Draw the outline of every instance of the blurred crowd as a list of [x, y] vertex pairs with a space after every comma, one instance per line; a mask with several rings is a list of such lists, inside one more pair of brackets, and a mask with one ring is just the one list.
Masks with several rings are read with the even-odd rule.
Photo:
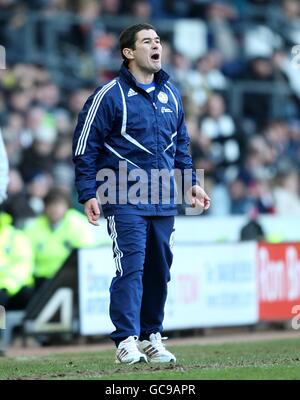
[[[126, 22], [149, 21], [155, 25], [162, 38], [164, 53], [163, 66], [182, 93], [191, 143], [190, 147], [195, 167], [205, 171], [205, 186], [213, 200], [210, 215], [244, 214], [255, 208], [261, 213], [285, 215], [300, 214], [299, 181], [300, 137], [300, 76], [297, 63], [297, 52], [291, 57], [291, 48], [300, 42], [300, 2], [296, 0], [273, 1], [253, 0], [218, 1], [200, 0], [138, 0], [134, 1], [108, 0], [71, 1], [67, 0], [0, 0], [0, 43], [7, 49], [7, 68], [0, 70], [0, 124], [10, 163], [8, 197], [2, 208], [12, 216], [16, 226], [23, 227], [27, 219], [40, 215], [45, 209], [44, 200], [52, 187], [58, 188], [68, 195], [74, 208], [79, 208], [74, 190], [74, 174], [71, 156], [71, 141], [78, 114], [86, 99], [96, 86], [104, 83], [116, 75], [121, 62], [118, 47], [118, 37], [124, 17]], [[70, 71], [49, 62], [53, 54], [44, 54], [45, 62], [32, 60], [23, 61], [27, 48], [22, 38], [31, 13], [39, 16], [31, 37], [35, 44], [42, 46], [46, 34], [38, 19], [51, 21], [58, 43], [69, 44], [56, 50], [66, 58], [75, 52], [74, 63], [87, 66], [76, 70], [74, 84], [65, 85]], [[76, 18], [76, 22], [60, 23], [59, 17], [68, 14]], [[287, 89], [284, 93], [275, 92], [279, 84]], [[239, 97], [234, 96], [234, 88], [243, 88]]]

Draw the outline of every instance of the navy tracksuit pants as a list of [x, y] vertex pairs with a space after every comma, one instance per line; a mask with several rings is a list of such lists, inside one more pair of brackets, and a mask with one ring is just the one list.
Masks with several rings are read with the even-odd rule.
[[172, 253], [170, 247], [170, 241], [174, 227], [174, 216], [145, 216], [129, 215], [116, 215], [107, 217], [108, 232], [113, 240], [113, 250], [116, 267], [116, 275], [113, 279], [110, 288], [110, 317], [116, 329], [111, 335], [117, 346], [123, 340], [129, 336], [136, 335], [142, 340], [148, 338], [151, 333], [162, 332], [162, 326], [164, 315], [164, 308], [167, 296], [167, 284], [170, 279], [170, 269], [172, 262]]

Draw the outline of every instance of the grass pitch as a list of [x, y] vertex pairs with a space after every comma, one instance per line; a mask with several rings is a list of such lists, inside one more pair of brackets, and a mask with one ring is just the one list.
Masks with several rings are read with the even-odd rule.
[[114, 364], [114, 350], [110, 350], [95, 352], [55, 354], [44, 356], [18, 357], [14, 358], [6, 357], [0, 358], [0, 379], [9, 380], [13, 379], [50, 380], [135, 380], [183, 380], [187, 379], [206, 380], [264, 380], [269, 379], [300, 380], [300, 348], [298, 339], [277, 340], [245, 343], [232, 343], [208, 345], [196, 345], [174, 346], [167, 347], [176, 355], [178, 361], [176, 365], [153, 364], [146, 364], [124, 365]]

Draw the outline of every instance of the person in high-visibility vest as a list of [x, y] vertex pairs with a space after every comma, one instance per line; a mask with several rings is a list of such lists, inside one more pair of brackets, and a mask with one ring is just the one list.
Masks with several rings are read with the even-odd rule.
[[60, 189], [53, 188], [44, 199], [45, 207], [44, 213], [31, 222], [24, 230], [32, 244], [34, 253], [34, 267], [35, 285], [37, 289], [46, 280], [51, 279], [62, 266], [74, 248], [94, 247], [99, 244], [84, 216], [79, 211], [70, 208], [70, 203], [68, 195]]
[[9, 179], [8, 176], [9, 171], [7, 155], [2, 137], [1, 130], [0, 133], [0, 206], [6, 198], [7, 192], [6, 194], [8, 182]]
[[0, 213], [0, 305], [4, 306], [7, 310], [18, 309], [25, 309], [25, 308], [33, 293], [33, 254], [31, 244], [26, 237], [23, 232], [13, 227], [11, 216], [5, 213]]

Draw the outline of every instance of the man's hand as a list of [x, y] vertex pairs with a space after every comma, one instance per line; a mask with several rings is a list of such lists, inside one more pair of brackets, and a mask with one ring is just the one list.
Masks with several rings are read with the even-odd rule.
[[210, 207], [210, 201], [211, 201], [209, 197], [204, 190], [204, 189], [197, 185], [194, 185], [188, 190], [187, 195], [190, 202], [191, 207], [196, 208], [200, 208], [206, 210]]
[[90, 199], [84, 203], [84, 211], [86, 215], [88, 220], [92, 225], [99, 226], [99, 223], [97, 222], [100, 217], [100, 211], [97, 199], [96, 198], [92, 198]]

